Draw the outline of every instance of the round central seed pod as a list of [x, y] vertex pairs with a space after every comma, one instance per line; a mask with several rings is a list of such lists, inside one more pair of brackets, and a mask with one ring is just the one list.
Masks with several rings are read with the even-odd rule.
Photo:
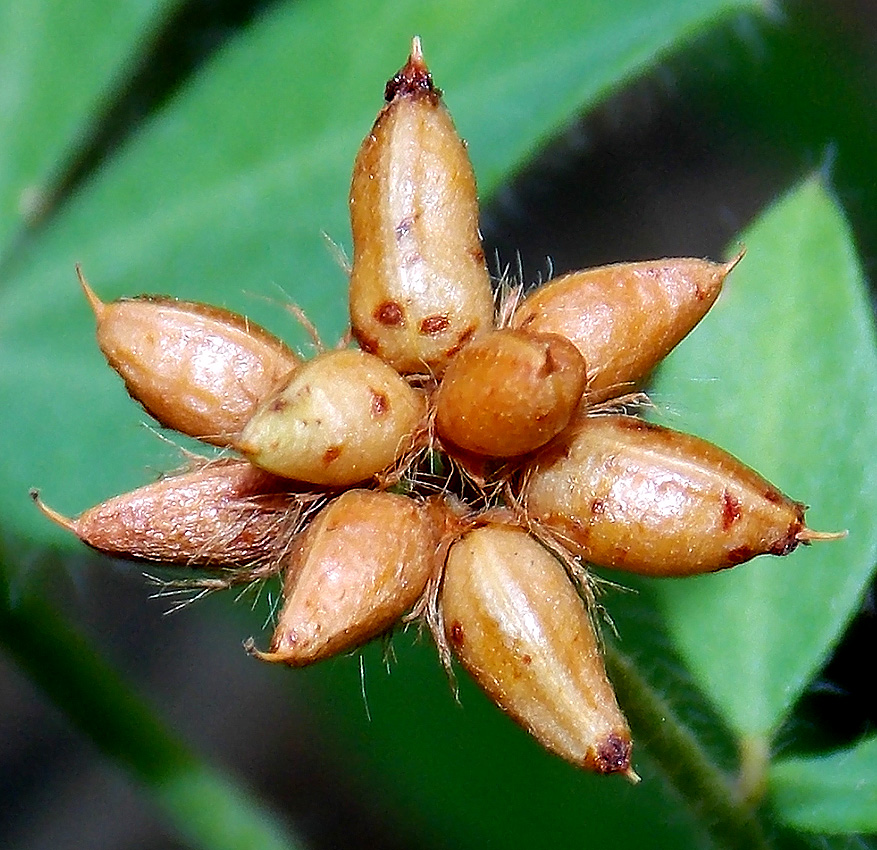
[[397, 373], [375, 356], [357, 350], [340, 350], [323, 353], [299, 368], [282, 391], [261, 406], [243, 430], [238, 447], [256, 465], [278, 475], [319, 485], [344, 486], [363, 481], [386, 469], [410, 447], [412, 437], [424, 414], [423, 398]]
[[724, 280], [740, 257], [726, 264], [687, 258], [616, 264], [576, 272], [551, 280], [531, 293], [517, 308], [512, 321], [513, 327], [535, 332], [562, 334], [577, 346], [589, 366], [588, 399], [597, 401], [622, 394], [644, 378], [700, 321], [717, 298]]
[[450, 357], [472, 338], [493, 326], [494, 307], [492, 289], [480, 241], [475, 179], [464, 144], [459, 137], [424, 62], [417, 39], [407, 64], [386, 86], [387, 103], [361, 147], [355, 162], [349, 199], [354, 253], [349, 289], [352, 330], [362, 348], [377, 355], [403, 373], [442, 372]]
[[424, 507], [410, 498], [384, 492], [351, 489], [324, 508], [298, 540], [287, 565], [283, 607], [268, 653], [255, 653], [264, 660], [302, 666], [353, 649], [393, 626], [422, 594], [433, 566], [435, 538]]
[[566, 436], [545, 450], [532, 466], [523, 493], [529, 514], [563, 533], [564, 542], [593, 564], [654, 576], [683, 576], [728, 568], [762, 554], [785, 555], [814, 534], [804, 527], [804, 506], [792, 500], [740, 461], [708, 442], [628, 416], [595, 416], [576, 424]]
[[631, 735], [605, 671], [598, 639], [585, 607], [560, 563], [523, 529], [490, 524], [470, 532], [450, 548], [441, 591], [441, 602], [447, 639], [454, 653], [492, 699], [549, 749], [578, 766], [604, 773], [620, 772], [636, 779], [630, 767]]
[[580, 401], [586, 385], [585, 362], [574, 345], [564, 338], [553, 334], [534, 334], [508, 329], [493, 331], [465, 347], [450, 363], [435, 397], [436, 429], [443, 440], [469, 452], [494, 457], [511, 457], [527, 453], [544, 445], [567, 426]]
[[208, 305], [148, 295], [103, 304], [76, 270], [97, 320], [97, 341], [109, 364], [122, 376], [128, 391], [162, 425], [215, 445], [230, 447], [261, 401], [274, 393], [301, 361], [282, 341], [240, 315]]

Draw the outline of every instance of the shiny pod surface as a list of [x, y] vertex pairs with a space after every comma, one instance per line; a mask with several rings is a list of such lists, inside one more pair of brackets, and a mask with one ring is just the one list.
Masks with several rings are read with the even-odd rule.
[[476, 185], [468, 155], [423, 61], [417, 42], [408, 63], [387, 85], [387, 102], [361, 147], [355, 162], [349, 199], [354, 253], [349, 289], [352, 330], [363, 349], [378, 355], [403, 373], [442, 373], [450, 357], [471, 339], [493, 326], [494, 310], [492, 289], [479, 236]]
[[82, 280], [84, 289], [97, 319], [97, 341], [109, 364], [120, 374], [130, 395], [164, 426], [215, 445], [230, 447], [261, 401], [273, 394], [300, 362], [300, 358], [280, 340], [242, 316], [208, 305], [147, 295], [103, 304]]
[[546, 443], [567, 426], [580, 401], [586, 382], [585, 362], [574, 345], [563, 337], [552, 334], [533, 334], [503, 328], [487, 334], [464, 348], [452, 361], [435, 396], [437, 432], [443, 440], [470, 452], [493, 457], [511, 457], [533, 451]]
[[593, 416], [576, 425], [543, 452], [533, 464], [522, 494], [530, 515], [562, 533], [565, 543], [594, 564], [655, 576], [682, 576], [724, 569], [766, 553], [785, 555], [797, 546], [804, 527], [804, 509], [743, 463], [709, 442], [631, 416]]
[[582, 767], [603, 773], [622, 772], [634, 778], [630, 768], [631, 739], [627, 723], [617, 704], [614, 691], [606, 675], [598, 639], [584, 605], [561, 564], [523, 529], [489, 524], [468, 533], [450, 548], [441, 591], [441, 600], [446, 636], [454, 653], [492, 699], [553, 752]]
[[244, 429], [238, 447], [256, 465], [282, 476], [319, 485], [344, 486], [361, 482], [386, 469], [410, 447], [412, 437], [424, 413], [423, 399], [398, 373], [374, 356], [358, 350], [338, 350], [323, 353], [301, 366], [282, 390], [262, 405]]
[[701, 320], [718, 296], [725, 278], [739, 258], [724, 265], [698, 259], [682, 258], [610, 265], [571, 273], [549, 281], [527, 296], [514, 313], [511, 326], [533, 332], [562, 334], [576, 345], [588, 363], [589, 375], [588, 398], [594, 401], [624, 394], [634, 388]]
[[296, 495], [283, 491], [288, 482], [240, 460], [221, 460], [208, 463], [192, 471], [164, 477], [156, 482], [108, 500], [86, 511], [76, 519], [66, 519], [39, 503], [44, 512], [87, 544], [107, 554], [125, 558], [191, 566], [226, 568], [249, 565], [270, 560], [294, 528], [300, 516], [300, 504]]
[[284, 603], [268, 653], [255, 653], [264, 660], [298, 666], [308, 664], [357, 647], [391, 627], [408, 611], [421, 595], [432, 570], [435, 547], [434, 535], [424, 507], [410, 498], [384, 492], [351, 489], [336, 499], [321, 511], [295, 544], [286, 569]]

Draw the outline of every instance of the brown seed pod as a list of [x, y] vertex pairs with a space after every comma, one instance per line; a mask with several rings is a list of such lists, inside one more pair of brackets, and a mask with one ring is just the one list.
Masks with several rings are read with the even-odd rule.
[[385, 105], [356, 157], [349, 199], [354, 253], [349, 289], [352, 330], [362, 348], [381, 357], [402, 373], [442, 372], [451, 356], [467, 342], [493, 326], [494, 309], [492, 289], [480, 241], [475, 179], [466, 150], [423, 61], [419, 40], [415, 39], [408, 63], [387, 83]]
[[435, 536], [423, 506], [409, 498], [385, 492], [350, 489], [323, 509], [299, 538], [286, 566], [284, 605], [268, 652], [251, 651], [263, 660], [301, 666], [351, 650], [392, 627], [419, 598], [433, 569]]
[[128, 559], [154, 561], [193, 567], [232, 568], [271, 562], [281, 551], [301, 516], [300, 497], [286, 491], [290, 483], [240, 460], [221, 460], [207, 463], [192, 471], [165, 477], [154, 483], [108, 500], [86, 511], [75, 519], [66, 518], [44, 505], [34, 491], [32, 495], [42, 511], [57, 523], [75, 534], [86, 544], [106, 554]]
[[103, 304], [96, 296], [77, 267], [80, 281], [97, 320], [97, 341], [109, 364], [122, 376], [128, 391], [162, 425], [215, 445], [230, 447], [258, 404], [277, 389], [301, 361], [282, 341], [240, 315], [208, 305], [147, 295]]
[[551, 280], [527, 296], [514, 313], [511, 326], [533, 332], [561, 334], [573, 342], [584, 356], [589, 368], [588, 399], [597, 401], [622, 394], [643, 379], [700, 321], [717, 298], [725, 278], [743, 254], [725, 264], [686, 258], [615, 264], [572, 273]]
[[586, 382], [586, 365], [576, 347], [563, 337], [553, 334], [535, 334], [503, 328], [487, 334], [464, 348], [450, 363], [435, 398], [437, 432], [443, 440], [467, 451], [491, 457], [511, 457], [524, 454], [541, 447], [567, 426], [580, 401]]
[[721, 449], [701, 439], [627, 416], [595, 416], [578, 423], [539, 456], [526, 477], [523, 496], [529, 514], [562, 534], [565, 544], [594, 564], [655, 576], [683, 576], [728, 568], [762, 554], [786, 555], [801, 542], [822, 536], [805, 528], [803, 505], [788, 498], [757, 473]]
[[522, 725], [545, 747], [579, 766], [603, 773], [621, 772], [636, 780], [630, 765], [631, 740], [627, 723], [617, 704], [613, 689], [606, 675], [597, 635], [583, 604], [560, 562], [524, 530], [502, 525], [488, 525], [470, 532], [450, 548], [440, 595], [447, 639], [457, 657], [496, 703]]
[[293, 479], [326, 486], [345, 486], [364, 481], [389, 467], [411, 447], [412, 439], [424, 414], [424, 400], [399, 374], [375, 356], [356, 350], [336, 350], [323, 353], [301, 366], [277, 395], [263, 403], [243, 430], [237, 448], [263, 469]]

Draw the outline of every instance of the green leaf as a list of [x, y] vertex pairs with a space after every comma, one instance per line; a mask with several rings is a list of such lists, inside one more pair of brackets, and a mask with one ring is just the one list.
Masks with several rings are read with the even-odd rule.
[[534, 16], [530, 5], [519, 1], [361, 4], [345, 0], [279, 6], [214, 59], [59, 215], [12, 263], [0, 302], [0, 387], [2, 427], [16, 448], [0, 459], [2, 517], [21, 539], [72, 545], [28, 505], [27, 488], [40, 485], [48, 502], [70, 513], [143, 482], [143, 468], [175, 465], [166, 448], [138, 423], [144, 419], [95, 350], [92, 319], [74, 281], [73, 262], [79, 260], [102, 298], [156, 291], [219, 304], [247, 314], [285, 336], [305, 340], [282, 305], [290, 299], [300, 303], [330, 341], [346, 327], [345, 276], [327, 249], [321, 231], [342, 243], [348, 235], [346, 199], [353, 156], [382, 102], [383, 83], [404, 62], [413, 32], [422, 34], [427, 58], [470, 147], [483, 191], [494, 192], [500, 179], [579, 107], [586, 106], [699, 27], [744, 4], [722, 0], [636, 0], [550, 5]]
[[679, 650], [703, 688], [740, 736], [767, 740], [824, 661], [856, 607], [873, 568], [877, 546], [873, 518], [877, 512], [877, 473], [873, 448], [877, 441], [877, 360], [871, 314], [848, 225], [819, 180], [811, 178], [773, 206], [740, 238], [748, 253], [731, 276], [715, 309], [662, 368], [654, 393], [659, 406], [671, 409], [664, 421], [710, 439], [747, 462], [789, 494], [812, 505], [807, 518], [811, 527], [829, 531], [849, 529], [848, 539], [802, 547], [785, 559], [763, 557], [721, 574], [654, 584]]
[[818, 757], [786, 759], [774, 764], [770, 771], [771, 802], [779, 818], [789, 825], [805, 831], [828, 833], [877, 833], [877, 736], [862, 740], [853, 747]]
[[177, 5], [177, 0], [31, 0], [25, 3], [6, 0], [0, 3], [0, 147], [0, 260], [5, 256], [11, 237], [30, 220], [44, 213], [61, 176], [93, 129], [114, 90], [131, 70], [162, 19]]

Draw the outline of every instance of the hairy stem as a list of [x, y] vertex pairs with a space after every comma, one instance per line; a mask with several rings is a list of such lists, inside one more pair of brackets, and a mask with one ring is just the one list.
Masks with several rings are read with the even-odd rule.
[[717, 848], [747, 850], [769, 850], [770, 846], [758, 818], [752, 808], [739, 802], [739, 798], [725, 774], [714, 765], [697, 740], [662, 696], [656, 692], [637, 670], [632, 661], [615, 647], [606, 645], [606, 659], [611, 679], [627, 715], [636, 739], [646, 747], [649, 755], [681, 798], [685, 801]]

